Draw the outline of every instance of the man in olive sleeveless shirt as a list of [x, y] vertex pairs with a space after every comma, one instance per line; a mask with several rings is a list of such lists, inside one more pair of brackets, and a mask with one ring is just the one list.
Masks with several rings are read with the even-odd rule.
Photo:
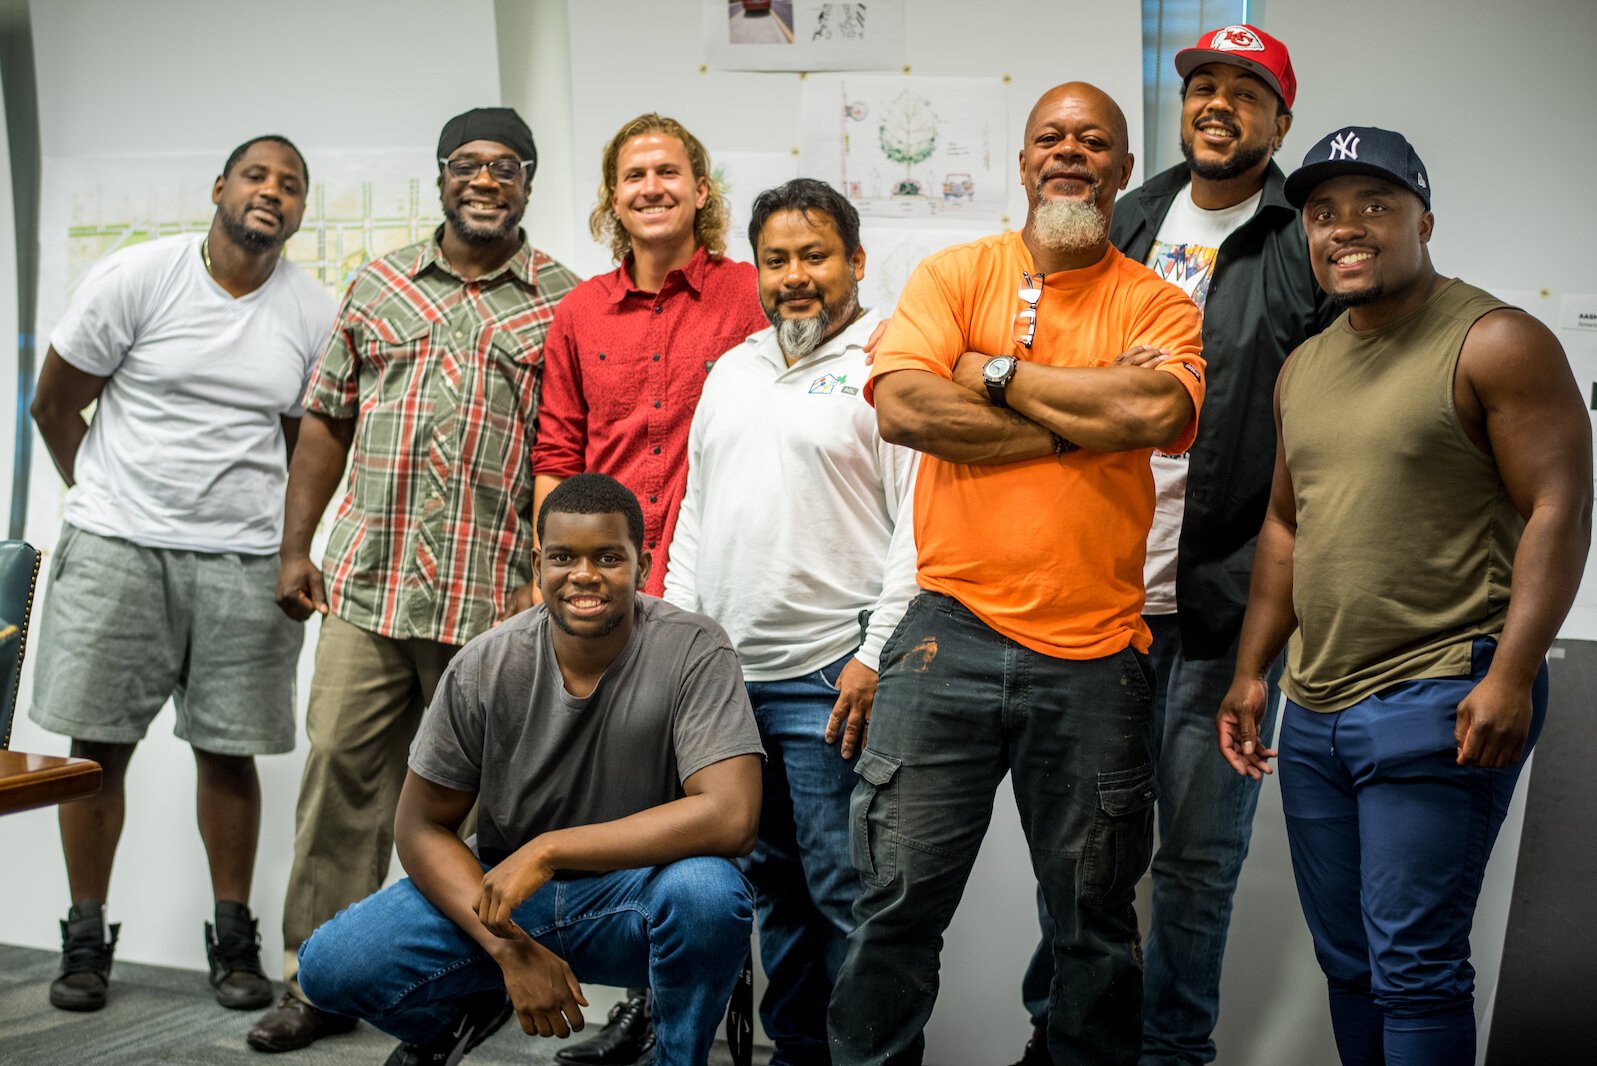
[[1282, 371], [1276, 391], [1277, 458], [1269, 510], [1260, 536], [1235, 677], [1217, 716], [1220, 750], [1239, 774], [1271, 772], [1259, 734], [1266, 668], [1291, 637], [1282, 688], [1288, 697], [1279, 740], [1283, 802], [1299, 896], [1328, 985], [1334, 1031], [1344, 1063], [1474, 1063], [1475, 1036], [1469, 932], [1488, 854], [1547, 708], [1544, 656], [1576, 593], [1589, 542], [1592, 486], [1591, 429], [1573, 376], [1555, 337], [1535, 319], [1456, 279], [1438, 276], [1429, 259], [1431, 177], [1401, 134], [1351, 126], [1325, 137], [1286, 181], [1285, 197], [1302, 211], [1315, 278], [1346, 313], [1295, 351]]

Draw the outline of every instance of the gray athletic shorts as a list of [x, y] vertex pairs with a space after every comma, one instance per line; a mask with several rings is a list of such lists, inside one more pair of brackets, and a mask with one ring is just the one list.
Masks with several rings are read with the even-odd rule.
[[29, 649], [36, 653], [31, 719], [44, 728], [79, 740], [129, 744], [142, 740], [150, 722], [171, 696], [176, 710], [175, 734], [198, 749], [224, 755], [274, 754], [293, 750], [295, 735], [295, 677], [304, 628], [280, 612], [274, 596], [278, 565], [274, 557], [144, 547], [65, 524], [51, 567], [39, 627]]

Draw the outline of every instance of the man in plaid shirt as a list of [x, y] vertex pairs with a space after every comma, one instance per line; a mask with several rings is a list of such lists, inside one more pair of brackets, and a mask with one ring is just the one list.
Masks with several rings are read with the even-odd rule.
[[[306, 725], [310, 746], [297, 805], [295, 855], [284, 908], [286, 995], [248, 1034], [249, 1045], [263, 1051], [292, 1050], [355, 1024], [306, 1003], [296, 981], [298, 947], [320, 923], [382, 886], [389, 867], [394, 813], [411, 739], [443, 670], [458, 648], [495, 621], [533, 603], [529, 569], [533, 536], [531, 452], [539, 395], [543, 341], [556, 304], [578, 281], [570, 271], [530, 245], [520, 227], [537, 159], [531, 131], [509, 108], [481, 108], [450, 119], [439, 138], [439, 185], [445, 222], [431, 238], [368, 263], [352, 282], [304, 399], [306, 415], [289, 476], [277, 595], [280, 607], [296, 620], [323, 614]], [[337, 511], [321, 570], [310, 560], [310, 540], [351, 455], [346, 493]]]

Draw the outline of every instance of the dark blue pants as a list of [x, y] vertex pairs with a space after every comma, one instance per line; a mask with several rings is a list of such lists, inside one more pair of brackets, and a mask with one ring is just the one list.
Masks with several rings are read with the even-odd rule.
[[854, 760], [841, 759], [838, 745], [825, 743], [824, 730], [837, 696], [836, 680], [853, 653], [804, 677], [768, 682], [749, 682], [747, 688], [766, 754], [759, 836], [754, 850], [742, 865], [754, 888], [761, 957], [768, 984], [761, 1005], [762, 1024], [775, 1045], [770, 1066], [826, 1066], [831, 1060], [827, 1046], [826, 1010], [846, 949], [845, 938], [853, 926], [852, 908], [861, 884], [849, 854], [849, 802], [855, 781]]
[[1082, 1064], [1134, 1064], [1140, 1043], [1141, 969], [1135, 955], [1134, 888], [1150, 859], [1155, 782], [1148, 743], [1153, 681], [1146, 656], [1129, 649], [1100, 659], [1075, 662], [1041, 655], [993, 631], [953, 598], [925, 592], [915, 599], [886, 647], [868, 742], [855, 767], [860, 779], [851, 802], [851, 848], [864, 885], [829, 1014], [833, 1061], [840, 1066], [894, 1066], [921, 1062], [925, 1027], [937, 993], [941, 936], [952, 918], [989, 823], [996, 788], [1010, 774], [1036, 877], [1057, 925], [1048, 1035], [1055, 1061]]
[[[1342, 1061], [1352, 1066], [1474, 1066], [1475, 1027], [1469, 935], [1486, 863], [1524, 762], [1495, 770], [1457, 765], [1454, 732], [1457, 705], [1486, 674], [1496, 643], [1485, 637], [1473, 646], [1472, 676], [1400, 683], [1337, 713], [1314, 713], [1288, 701], [1278, 747], [1281, 786], [1294, 874], [1319, 963], [1328, 980], [1333, 1027]], [[1548, 699], [1545, 665], [1533, 687], [1534, 718], [1525, 754], [1540, 732]]]

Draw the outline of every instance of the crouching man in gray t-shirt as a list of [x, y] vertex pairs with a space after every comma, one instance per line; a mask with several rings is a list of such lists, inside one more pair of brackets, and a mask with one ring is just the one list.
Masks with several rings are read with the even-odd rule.
[[[749, 887], [730, 858], [750, 852], [758, 825], [762, 751], [734, 650], [716, 623], [636, 592], [648, 575], [641, 508], [632, 493], [603, 474], [570, 477], [548, 496], [538, 516], [534, 571], [544, 602], [468, 643], [447, 669], [414, 743], [396, 818], [396, 845], [409, 878], [359, 902], [320, 927], [301, 949], [299, 981], [317, 1008], [367, 1020], [405, 1042], [389, 1063], [452, 1061], [496, 1029], [514, 1010], [527, 1034], [565, 1036], [582, 1026], [580, 981], [654, 989], [655, 1066], [703, 1066], [748, 948], [752, 911]], [[475, 856], [455, 834], [474, 801], [480, 810]]]

